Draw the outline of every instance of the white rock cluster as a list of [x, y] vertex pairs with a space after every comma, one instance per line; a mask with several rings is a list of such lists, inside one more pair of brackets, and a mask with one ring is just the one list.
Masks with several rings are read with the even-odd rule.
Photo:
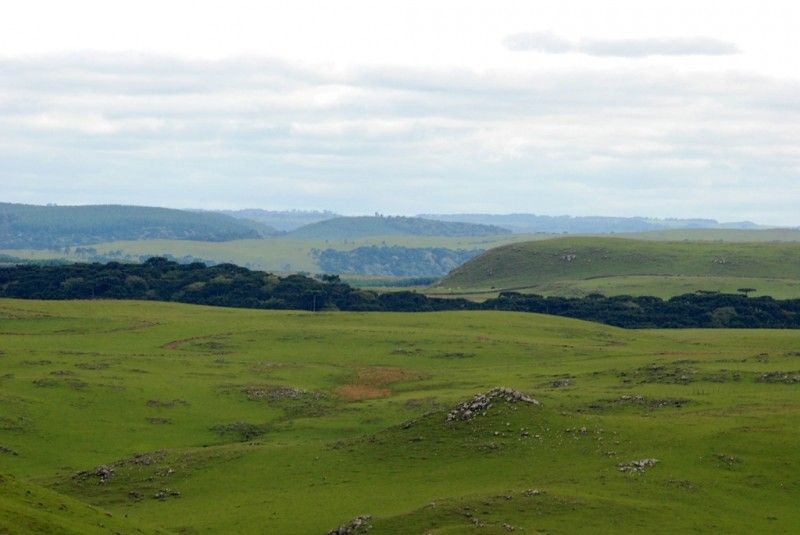
[[478, 394], [471, 399], [461, 403], [449, 412], [446, 419], [449, 422], [470, 420], [485, 411], [491, 406], [493, 402], [498, 400], [513, 403], [519, 402], [537, 405], [541, 403], [522, 392], [506, 387], [497, 387], [485, 393]]

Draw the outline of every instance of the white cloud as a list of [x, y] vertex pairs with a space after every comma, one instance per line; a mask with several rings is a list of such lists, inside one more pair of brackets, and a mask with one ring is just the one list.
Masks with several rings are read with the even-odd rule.
[[504, 41], [506, 47], [513, 51], [533, 51], [558, 54], [569, 53], [578, 53], [593, 56], [602, 56], [628, 58], [635, 58], [653, 56], [714, 56], [738, 54], [740, 50], [736, 44], [718, 39], [703, 37], [658, 37], [615, 39], [586, 39], [579, 41], [573, 41], [548, 31], [509, 34]]
[[[315, 207], [350, 212], [530, 211], [552, 213], [715, 217], [798, 224], [796, 207], [800, 200], [800, 66], [792, 57], [800, 42], [795, 26], [800, 7], [788, 1], [772, 12], [747, 1], [733, 0], [724, 11], [703, 0], [501, 2], [497, 4], [445, 1], [298, 3], [256, 2], [119, 2], [122, 6], [79, 0], [66, 4], [33, 0], [15, 5], [0, 24], [0, 116], [0, 196], [3, 200], [35, 202], [124, 202], [181, 206]], [[553, 29], [545, 33], [518, 33], [536, 27]]]

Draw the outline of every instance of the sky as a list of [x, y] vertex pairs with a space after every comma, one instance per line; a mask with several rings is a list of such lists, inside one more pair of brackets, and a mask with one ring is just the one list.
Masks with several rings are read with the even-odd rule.
[[347, 214], [508, 213], [714, 218], [723, 221], [750, 220], [769, 225], [800, 225], [800, 37], [800, 3], [785, 1], [466, 1], [181, 1], [27, 1], [4, 6], [0, 24], [0, 202], [73, 204], [112, 203], [197, 208], [327, 209]]

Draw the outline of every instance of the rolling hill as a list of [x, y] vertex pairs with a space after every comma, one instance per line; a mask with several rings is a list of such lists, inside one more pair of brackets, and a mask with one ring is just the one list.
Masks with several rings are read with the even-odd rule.
[[356, 217], [339, 217], [307, 225], [289, 233], [287, 237], [294, 239], [353, 239], [377, 236], [394, 236], [398, 235], [417, 236], [441, 236], [446, 237], [491, 236], [512, 234], [510, 230], [496, 226], [458, 222], [444, 222], [412, 217], [360, 216]]
[[591, 293], [669, 296], [700, 290], [734, 292], [741, 288], [756, 288], [755, 294], [768, 294], [777, 297], [800, 297], [800, 243], [739, 243], [650, 241], [601, 237], [566, 237], [547, 240], [510, 244], [492, 249], [454, 270], [438, 283], [431, 293], [477, 294], [482, 292], [494, 295], [501, 290], [516, 290], [547, 295], [585, 295]]
[[214, 242], [263, 237], [275, 233], [274, 229], [255, 221], [242, 221], [222, 214], [206, 212], [201, 213], [165, 208], [116, 205], [46, 206], [0, 203], [0, 249], [50, 249], [120, 240], [172, 239], [210, 241]]
[[[135, 301], [23, 301], [0, 299], [0, 386], [0, 533], [238, 533], [317, 534], [369, 514], [370, 534], [639, 533], [794, 533], [800, 522], [796, 445], [800, 439], [797, 374], [800, 330], [628, 330], [543, 315], [487, 311], [414, 314], [324, 313], [246, 310]], [[501, 385], [540, 402], [495, 395], [490, 406], [480, 400]], [[463, 402], [476, 400], [482, 410], [467, 415]]]

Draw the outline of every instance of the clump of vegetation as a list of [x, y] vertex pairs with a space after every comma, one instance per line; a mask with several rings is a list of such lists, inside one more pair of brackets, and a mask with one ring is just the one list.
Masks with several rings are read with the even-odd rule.
[[478, 249], [468, 250], [454, 250], [443, 248], [413, 248], [397, 246], [365, 246], [346, 251], [331, 249], [320, 250], [314, 249], [312, 253], [322, 271], [329, 273], [349, 273], [365, 275], [376, 275], [406, 277], [421, 277], [442, 276], [484, 251]]
[[[350, 287], [335, 276], [325, 276], [322, 281], [301, 275], [280, 277], [227, 264], [208, 267], [202, 264], [180, 265], [162, 258], [151, 258], [143, 264], [76, 264], [64, 266], [18, 266], [0, 269], [0, 297], [47, 299], [143, 299], [246, 308], [360, 311], [396, 311], [497, 310], [544, 313], [595, 321], [628, 328], [731, 327], [800, 328], [800, 300], [776, 300], [769, 297], [751, 298], [741, 294], [687, 294], [664, 300], [655, 297], [605, 296], [595, 294], [580, 298], [546, 297], [509, 292], [481, 303], [458, 299], [435, 298], [408, 291], [382, 293]], [[205, 349], [213, 352], [228, 348], [212, 340]]]

